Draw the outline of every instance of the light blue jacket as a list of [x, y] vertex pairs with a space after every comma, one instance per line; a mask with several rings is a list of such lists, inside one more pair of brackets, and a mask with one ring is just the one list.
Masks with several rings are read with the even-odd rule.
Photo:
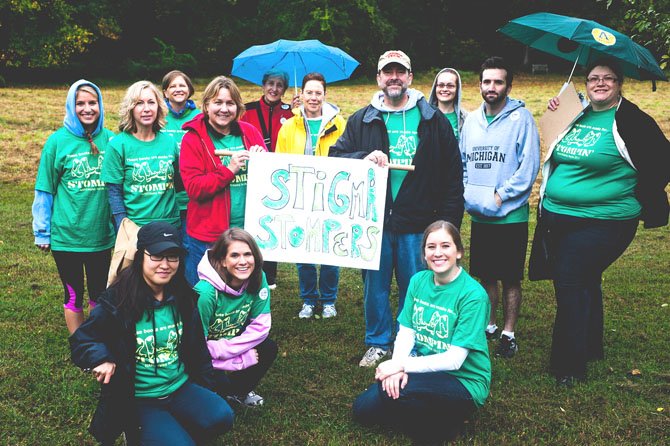
[[[459, 142], [464, 171], [464, 189], [465, 209], [472, 215], [488, 217], [503, 217], [527, 203], [534, 182], [538, 173], [540, 161], [540, 148], [539, 135], [534, 119], [522, 101], [507, 98], [507, 103], [501, 112], [488, 124], [485, 114], [485, 102], [479, 109], [469, 113], [463, 126]], [[501, 207], [497, 206], [494, 195], [497, 191], [503, 203]]]

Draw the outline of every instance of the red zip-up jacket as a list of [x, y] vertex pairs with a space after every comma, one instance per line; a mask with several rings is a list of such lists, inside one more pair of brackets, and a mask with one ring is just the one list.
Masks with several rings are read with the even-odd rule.
[[[208, 133], [204, 114], [200, 114], [190, 121], [183, 125], [183, 129], [187, 131], [182, 140], [180, 156], [180, 172], [189, 200], [187, 208], [187, 232], [191, 237], [204, 242], [213, 242], [230, 226], [230, 191], [229, 186], [234, 178], [233, 172], [223, 165], [219, 157], [215, 155], [215, 147]], [[231, 134], [242, 136], [243, 144], [247, 150], [254, 145], [265, 147], [262, 135], [253, 125], [240, 121], [231, 123]]]
[[[285, 121], [293, 117], [293, 114], [290, 105], [282, 102], [274, 105], [268, 105], [262, 97], [258, 101], [250, 102], [245, 105], [246, 110], [240, 120], [251, 124], [263, 134], [263, 123], [265, 127], [267, 134], [263, 135], [265, 139], [266, 145], [269, 151], [274, 152], [276, 145], [278, 132]], [[259, 115], [262, 115], [263, 122], [262, 124]]]

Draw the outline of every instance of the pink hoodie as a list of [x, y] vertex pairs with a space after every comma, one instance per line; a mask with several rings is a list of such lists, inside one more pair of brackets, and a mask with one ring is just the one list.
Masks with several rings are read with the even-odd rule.
[[[252, 350], [269, 336], [271, 325], [271, 316], [270, 312], [261, 314], [250, 320], [244, 331], [237, 336], [229, 339], [208, 340], [207, 344], [212, 360], [212, 364], [215, 369], [231, 371], [237, 371], [245, 369], [258, 363], [256, 355]], [[217, 290], [226, 294], [225, 297], [220, 296], [219, 298], [230, 299], [244, 298], [246, 291], [246, 282], [238, 292], [228, 286], [210, 263], [207, 251], [197, 267], [199, 278], [206, 281]], [[266, 288], [261, 288], [261, 293], [270, 291]]]

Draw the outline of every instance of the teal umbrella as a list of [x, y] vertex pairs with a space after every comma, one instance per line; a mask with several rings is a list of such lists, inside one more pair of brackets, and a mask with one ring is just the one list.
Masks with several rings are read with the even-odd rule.
[[616, 59], [621, 65], [626, 76], [641, 80], [668, 80], [649, 50], [634, 42], [627, 36], [594, 21], [548, 13], [536, 13], [511, 20], [498, 31], [533, 48], [573, 62], [577, 65], [586, 66], [598, 58], [605, 57]]

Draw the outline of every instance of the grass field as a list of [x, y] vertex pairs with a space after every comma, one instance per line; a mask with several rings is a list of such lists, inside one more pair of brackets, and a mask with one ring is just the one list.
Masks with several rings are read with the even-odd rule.
[[[471, 421], [457, 444], [490, 445], [654, 445], [670, 444], [670, 342], [670, 229], [640, 230], [628, 251], [604, 274], [606, 359], [590, 366], [589, 381], [570, 390], [558, 390], [546, 371], [555, 305], [550, 282], [524, 282], [524, 299], [517, 329], [520, 351], [512, 360], [493, 359], [493, 381], [490, 399]], [[98, 384], [71, 364], [62, 311], [62, 290], [52, 258], [33, 247], [30, 210], [35, 175], [42, 146], [48, 135], [61, 125], [67, 85], [23, 86], [0, 89], [0, 324], [0, 445], [84, 445], [95, 444], [86, 430], [95, 406]], [[365, 349], [361, 280], [357, 270], [342, 269], [337, 318], [329, 320], [297, 320], [300, 305], [295, 267], [285, 264], [280, 267], [277, 290], [272, 295], [273, 328], [271, 336], [280, 346], [280, 356], [257, 390], [267, 399], [263, 409], [238, 412], [234, 429], [211, 445], [341, 445], [402, 445], [411, 443], [407, 437], [380, 429], [365, 430], [352, 422], [350, 414], [352, 399], [372, 382], [373, 371], [356, 366]], [[555, 75], [530, 77], [519, 75], [510, 96], [524, 100], [537, 119], [543, 113], [547, 99], [556, 93], [565, 78]], [[652, 93], [650, 83], [632, 81], [624, 84], [625, 95], [653, 116], [670, 136], [670, 115], [667, 111], [668, 83], [660, 83], [658, 92]], [[346, 116], [367, 103], [376, 88], [372, 83], [360, 83], [328, 86], [328, 99], [339, 106]], [[118, 121], [116, 114], [125, 86], [102, 82], [108, 127], [114, 129]], [[475, 74], [464, 75], [464, 106], [471, 110], [480, 103]], [[418, 76], [413, 85], [427, 94], [432, 82], [432, 75]], [[261, 94], [258, 87], [242, 84], [244, 100], [254, 100]], [[203, 79], [197, 83], [197, 100], [207, 83]], [[466, 217], [463, 226], [467, 246], [469, 222]]]

